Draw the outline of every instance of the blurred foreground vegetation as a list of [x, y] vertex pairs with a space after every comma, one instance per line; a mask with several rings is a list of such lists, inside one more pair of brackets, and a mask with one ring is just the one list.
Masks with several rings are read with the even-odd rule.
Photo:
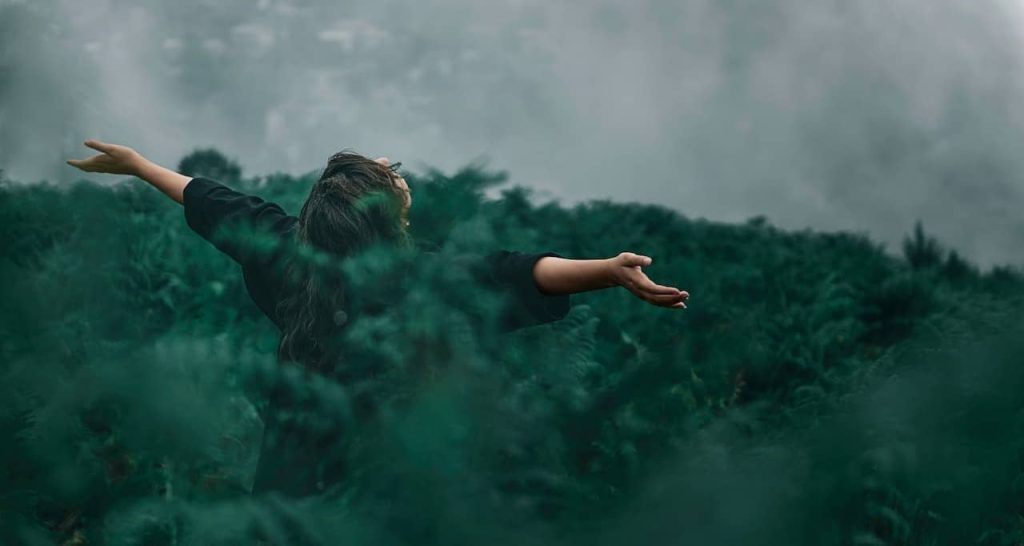
[[[421, 247], [438, 251], [403, 278], [392, 273], [399, 258], [377, 251], [347, 261], [340, 270], [362, 301], [401, 301], [397, 307], [366, 305], [346, 331], [349, 381], [320, 377], [275, 363], [276, 331], [249, 300], [238, 267], [187, 228], [180, 207], [138, 179], [109, 186], [83, 182], [66, 187], [4, 183], [0, 187], [0, 351], [0, 545], [66, 544], [214, 545], [263, 544], [704, 544], [1024, 544], [1024, 275], [1012, 267], [981, 271], [916, 228], [896, 257], [860, 234], [781, 231], [760, 217], [737, 226], [696, 220], [659, 206], [593, 201], [573, 207], [531, 204], [527, 190], [514, 186], [486, 199], [507, 177], [473, 165], [451, 176], [436, 172], [406, 175], [414, 194], [411, 225]], [[626, 250], [651, 255], [650, 278], [691, 291], [689, 310], [653, 308], [620, 289], [573, 295], [570, 315], [561, 322], [499, 335], [481, 315], [498, 304], [495, 294], [466, 289], [466, 278], [444, 258], [454, 252], [499, 250], [554, 251], [573, 258], [609, 257]], [[271, 390], [297, 399], [297, 419], [313, 429], [335, 431], [349, 479], [319, 496], [304, 498], [248, 494], [263, 428], [258, 412]], [[185, 157], [179, 167], [279, 203], [296, 214], [317, 175], [250, 178], [214, 150]]]

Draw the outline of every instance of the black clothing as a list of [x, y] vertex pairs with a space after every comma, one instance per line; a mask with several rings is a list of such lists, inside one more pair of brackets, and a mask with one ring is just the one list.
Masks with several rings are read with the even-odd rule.
[[[245, 224], [282, 239], [293, 239], [299, 219], [289, 215], [278, 205], [255, 196], [240, 193], [210, 179], [196, 177], [186, 185], [183, 194], [184, 213], [188, 226], [241, 265], [246, 288], [256, 305], [280, 330], [283, 326], [274, 309], [285, 294], [282, 272], [275, 262], [279, 252], [258, 252], [255, 247], [246, 246], [217, 234], [220, 229], [236, 223]], [[502, 250], [487, 255], [472, 269], [486, 285], [509, 291], [511, 308], [507, 309], [502, 324], [504, 330], [511, 330], [558, 320], [567, 315], [570, 305], [569, 295], [552, 295], [541, 292], [534, 281], [532, 271], [535, 264], [540, 258], [547, 256], [562, 257], [555, 252], [525, 253]]]
[[[260, 310], [281, 330], [284, 326], [274, 310], [285, 295], [284, 272], [279, 263], [281, 244], [269, 251], [242, 239], [226, 237], [223, 229], [239, 224], [247, 224], [275, 241], [294, 240], [299, 218], [289, 215], [277, 204], [238, 192], [210, 179], [196, 177], [185, 186], [183, 196], [184, 214], [189, 227], [241, 265], [247, 291]], [[300, 495], [316, 493], [325, 476], [344, 475], [343, 468], [324, 468], [330, 452], [338, 448], [338, 432], [313, 439], [288, 423], [279, 410], [290, 403], [275, 395], [271, 395], [270, 406], [263, 415], [268, 431], [273, 428], [275, 441], [268, 443], [269, 434], [265, 432], [254, 492], [273, 490], [287, 494]], [[532, 271], [536, 261], [545, 256], [560, 256], [554, 252], [526, 253], [501, 250], [463, 264], [484, 284], [509, 294], [508, 305], [501, 316], [500, 327], [506, 331], [562, 319], [567, 314], [570, 304], [569, 295], [551, 295], [541, 292], [534, 281]], [[304, 480], [296, 478], [302, 468], [316, 468], [319, 478]]]

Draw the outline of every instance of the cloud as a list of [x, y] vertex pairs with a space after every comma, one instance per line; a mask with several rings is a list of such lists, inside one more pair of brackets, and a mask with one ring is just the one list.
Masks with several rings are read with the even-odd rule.
[[218, 146], [254, 173], [314, 171], [332, 153], [344, 147], [403, 160], [408, 165], [454, 169], [482, 155], [543, 197], [571, 202], [602, 197], [666, 204], [690, 216], [735, 221], [762, 214], [781, 227], [866, 231], [893, 247], [917, 220], [947, 243], [983, 263], [1015, 261], [1024, 237], [1024, 220], [1014, 212], [1024, 204], [1024, 157], [1016, 151], [1022, 135], [1021, 8], [1008, 0], [899, 0], [883, 4], [785, 1], [751, 5], [707, 0], [640, 0], [630, 3], [523, 0], [513, 3], [483, 4], [460, 0], [354, 2], [341, 14], [326, 0], [298, 3], [265, 0], [255, 7], [239, 0], [203, 1], [52, 0], [4, 6], [4, 67], [17, 81], [0, 85], [1, 165], [16, 179], [74, 177], [58, 162], [87, 135], [123, 140], [170, 164], [196, 146]]

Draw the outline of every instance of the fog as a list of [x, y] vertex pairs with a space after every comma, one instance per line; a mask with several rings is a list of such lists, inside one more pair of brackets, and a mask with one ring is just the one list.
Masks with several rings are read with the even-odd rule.
[[534, 187], [536, 199], [570, 203], [597, 198], [665, 204], [690, 217], [739, 222], [759, 214], [782, 227], [867, 232], [894, 250], [917, 219], [942, 241], [983, 264], [1022, 262], [1024, 183], [1024, 128], [1021, 6], [1007, 0], [780, 1], [638, 0], [632, 2], [529, 0], [489, 3], [449, 0], [371, 2], [156, 0], [0, 0], [0, 167], [10, 179], [72, 181], [81, 175], [62, 161], [90, 153], [80, 142], [89, 137], [130, 145], [154, 160], [172, 166], [193, 148], [214, 146], [241, 164], [249, 175], [317, 171], [331, 153], [347, 147], [368, 155], [385, 155], [415, 170], [433, 166], [449, 172], [476, 160], [509, 172], [511, 183]]

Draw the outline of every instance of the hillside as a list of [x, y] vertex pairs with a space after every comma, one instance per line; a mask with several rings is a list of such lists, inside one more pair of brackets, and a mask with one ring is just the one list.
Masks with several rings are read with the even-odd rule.
[[[383, 284], [399, 257], [366, 255], [342, 267], [355, 293], [397, 298], [407, 303], [388, 313], [363, 312], [345, 335], [356, 382], [343, 384], [275, 364], [276, 330], [249, 300], [237, 266], [187, 228], [180, 207], [137, 179], [106, 187], [85, 181], [68, 186], [0, 184], [1, 376], [0, 384], [0, 544], [250, 544], [253, 534], [296, 533], [281, 543], [340, 544], [1020, 544], [1024, 540], [1024, 360], [1021, 332], [1024, 274], [1008, 266], [981, 271], [917, 228], [896, 258], [861, 234], [780, 231], [762, 217], [737, 225], [690, 219], [689, 214], [656, 206], [596, 201], [568, 208], [552, 203], [533, 206], [524, 187], [508, 187], [493, 201], [483, 191], [507, 182], [506, 175], [471, 166], [451, 175], [433, 171], [406, 176], [415, 197], [410, 222], [419, 244], [439, 253], [420, 262], [414, 277]], [[684, 311], [653, 308], [620, 289], [572, 295], [573, 308], [565, 320], [500, 336], [475, 317], [497, 303], [486, 293], [465, 290], [465, 279], [445, 264], [448, 253], [497, 249], [556, 252], [571, 258], [609, 257], [626, 250], [651, 255], [650, 278], [688, 290], [692, 295]], [[256, 412], [271, 389], [284, 390], [307, 403], [306, 427], [344, 431], [342, 445], [351, 478], [342, 490], [302, 501], [247, 495], [262, 428]], [[179, 171], [210, 177], [278, 203], [296, 214], [317, 175], [251, 177], [210, 149], [182, 159]], [[363, 399], [377, 407], [372, 418], [360, 418]]]

